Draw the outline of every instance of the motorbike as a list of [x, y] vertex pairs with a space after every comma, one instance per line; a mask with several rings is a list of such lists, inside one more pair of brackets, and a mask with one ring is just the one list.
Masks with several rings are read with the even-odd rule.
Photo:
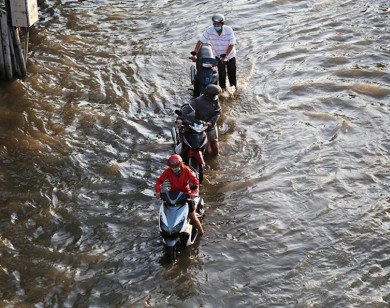
[[167, 191], [160, 194], [162, 201], [159, 212], [159, 230], [162, 237], [162, 240], [167, 249], [169, 263], [175, 261], [178, 253], [181, 248], [192, 245], [195, 241], [198, 235], [198, 231], [195, 226], [193, 226], [188, 216], [189, 211], [189, 207], [187, 206], [187, 202], [194, 202], [194, 209], [198, 218], [202, 217], [204, 214], [204, 200], [198, 196], [193, 199], [189, 199], [189, 195], [185, 193], [177, 191]]
[[[206, 122], [196, 119], [193, 114], [185, 115], [181, 129], [176, 125], [171, 130], [175, 153], [181, 155], [182, 159], [187, 165], [195, 170], [198, 174], [199, 183], [202, 184], [203, 180], [205, 162], [204, 157], [204, 153], [208, 142], [206, 132], [205, 132], [208, 126]], [[175, 113], [180, 116], [184, 116], [180, 110], [175, 110]], [[185, 106], [184, 104], [181, 108]]]
[[[191, 82], [193, 85], [193, 97], [197, 97], [202, 94], [207, 85], [212, 84], [218, 84], [218, 66], [221, 60], [220, 58], [216, 57], [214, 53], [211, 45], [207, 43], [203, 43], [198, 53], [191, 52], [192, 56], [197, 55], [196, 65], [191, 65], [191, 71], [190, 69], [191, 77]], [[221, 55], [221, 58], [225, 57], [227, 55]]]

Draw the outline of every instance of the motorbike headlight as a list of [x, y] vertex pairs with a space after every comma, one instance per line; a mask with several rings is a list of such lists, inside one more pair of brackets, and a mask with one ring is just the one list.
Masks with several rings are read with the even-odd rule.
[[179, 233], [181, 230], [183, 226], [185, 219], [184, 217], [183, 217], [178, 224], [176, 224], [172, 230], [172, 233]]
[[160, 224], [162, 232], [166, 233], [167, 235], [171, 236], [175, 234], [180, 233], [181, 230], [183, 226], [185, 220], [184, 216], [173, 228], [169, 228], [162, 220], [160, 220]]
[[169, 233], [169, 228], [160, 218], [160, 226], [162, 231], [165, 232]]

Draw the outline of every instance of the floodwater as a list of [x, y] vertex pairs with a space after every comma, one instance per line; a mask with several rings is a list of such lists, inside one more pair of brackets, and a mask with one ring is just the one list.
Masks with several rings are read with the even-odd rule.
[[[390, 73], [390, 5], [388, 0], [236, 0], [232, 1], [158, 0], [45, 0], [40, 2], [40, 20], [31, 30], [27, 78], [0, 83], [0, 307], [389, 307], [390, 303], [390, 137]], [[189, 55], [203, 29], [211, 23], [211, 14], [218, 11], [224, 13], [237, 38], [238, 91], [225, 93], [221, 101], [223, 114], [219, 121], [221, 156], [207, 160], [206, 179], [200, 191], [206, 203], [205, 236], [183, 251], [175, 264], [167, 263], [158, 231], [158, 202], [154, 196], [154, 184], [172, 151], [170, 129], [174, 123], [174, 110], [191, 100]]]

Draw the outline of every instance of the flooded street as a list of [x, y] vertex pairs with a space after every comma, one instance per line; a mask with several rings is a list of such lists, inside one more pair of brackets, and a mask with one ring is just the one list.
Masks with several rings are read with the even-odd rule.
[[[39, 0], [40, 21], [31, 28], [27, 78], [0, 84], [0, 307], [300, 307], [390, 307], [390, 159], [390, 71], [390, 3], [384, 0], [317, 1], [305, 0], [237, 0], [231, 1], [115, 0]], [[168, 264], [158, 229], [158, 202], [154, 195], [155, 181], [165, 168], [172, 149], [170, 130], [175, 120], [174, 110], [191, 101], [190, 53], [215, 12], [223, 13], [236, 36], [238, 91], [224, 93], [221, 100], [222, 114], [219, 124], [221, 156], [206, 161], [205, 179], [200, 191], [205, 201], [206, 215], [202, 221], [206, 234], [182, 252], [177, 263]]]

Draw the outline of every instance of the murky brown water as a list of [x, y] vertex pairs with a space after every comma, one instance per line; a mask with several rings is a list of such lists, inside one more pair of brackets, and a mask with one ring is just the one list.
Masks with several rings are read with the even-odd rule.
[[[80, 1], [52, 0], [40, 2], [40, 21], [32, 31], [27, 79], [0, 84], [0, 307], [390, 307], [390, 196], [389, 191], [390, 113], [389, 109], [390, 87], [389, 61], [390, 45], [389, 2], [384, 0], [322, 1], [301, 0], [233, 1]], [[210, 14], [218, 10], [226, 15], [228, 25], [234, 28], [237, 38], [239, 91], [222, 99], [223, 115], [220, 121], [221, 156], [209, 163], [201, 193], [206, 201], [205, 236], [192, 247], [184, 251], [176, 264], [167, 264], [157, 228], [158, 203], [154, 198], [154, 183], [171, 151], [170, 129], [174, 120], [174, 109], [191, 100], [188, 57], [203, 29], [210, 24]]]

